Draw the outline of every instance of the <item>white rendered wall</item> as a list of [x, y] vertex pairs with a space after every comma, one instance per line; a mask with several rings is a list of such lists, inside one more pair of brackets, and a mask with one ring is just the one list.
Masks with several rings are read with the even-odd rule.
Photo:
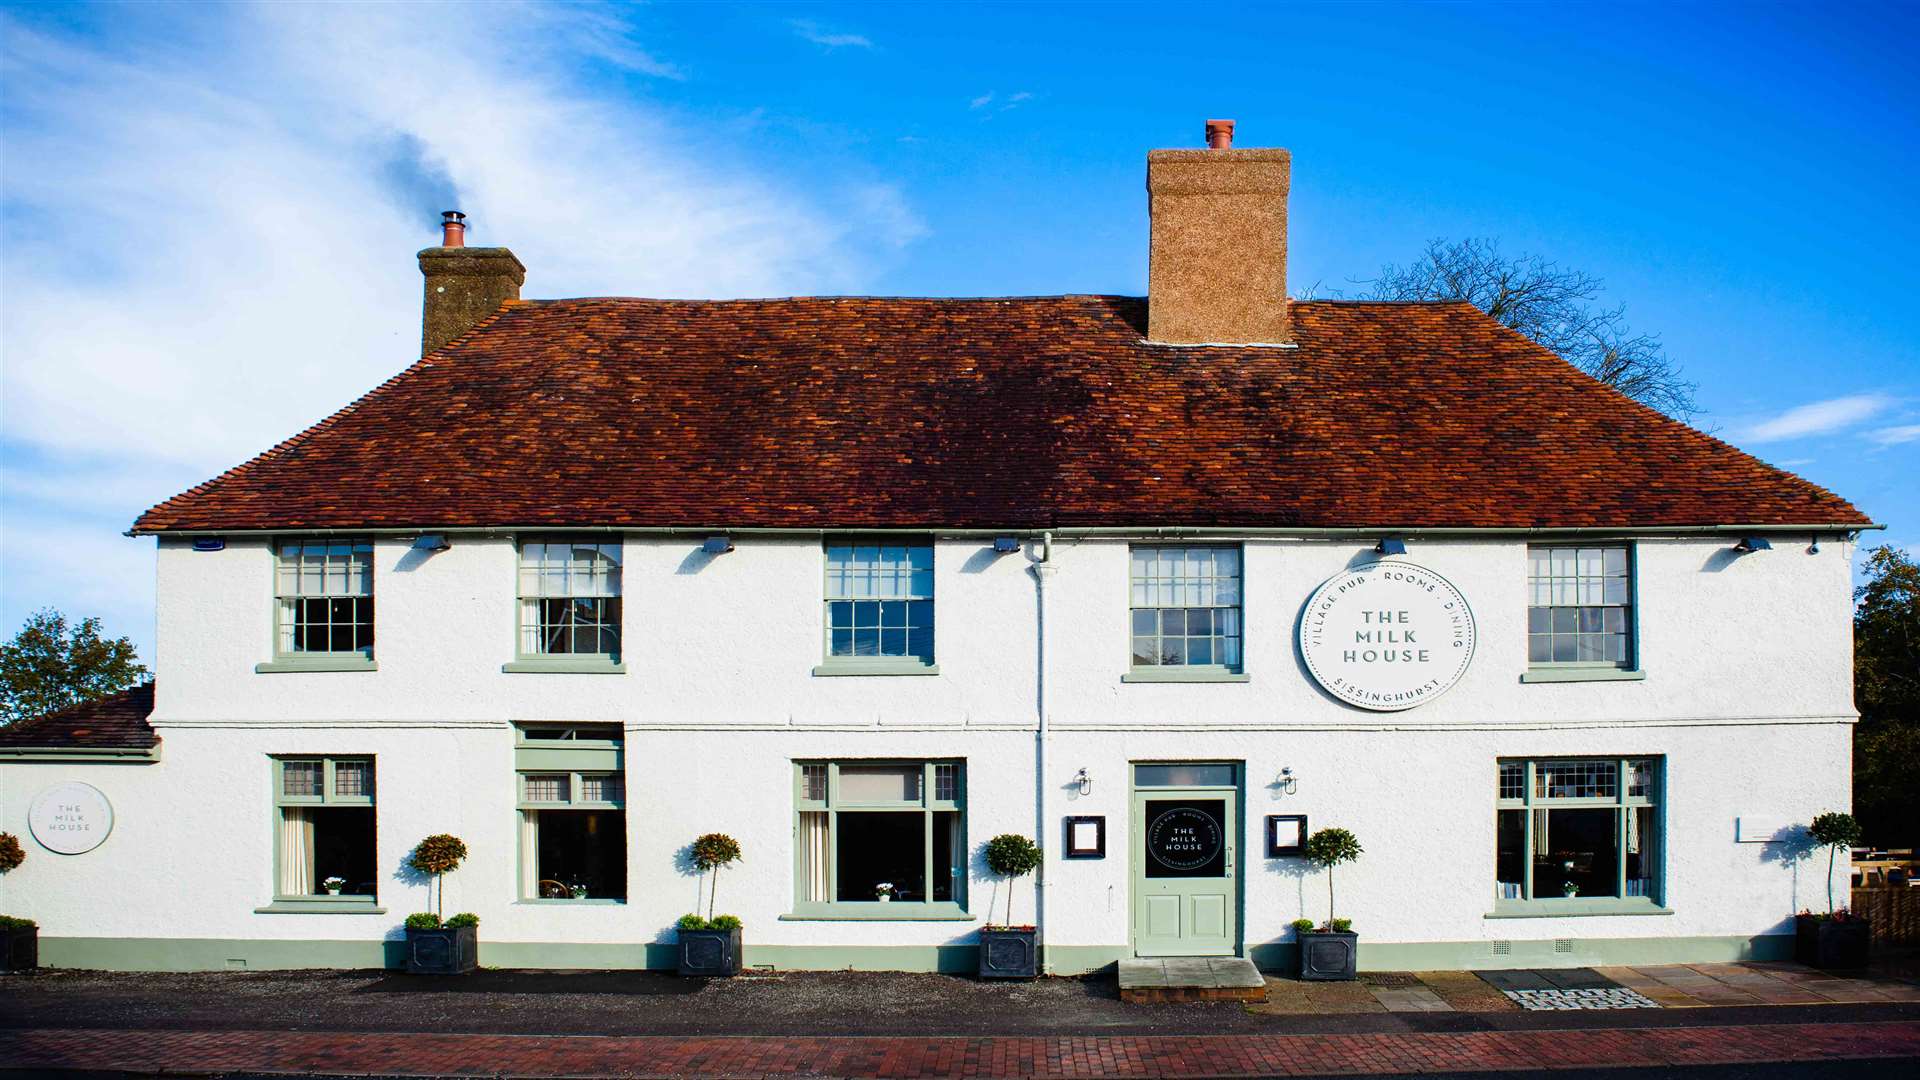
[[[1458, 686], [1425, 707], [1392, 715], [1354, 710], [1317, 691], [1298, 661], [1292, 641], [1299, 608], [1320, 581], [1371, 552], [1353, 543], [1249, 541], [1245, 544], [1246, 683], [1122, 684], [1127, 658], [1127, 544], [1058, 542], [1049, 593], [1051, 736], [1046, 777], [1035, 779], [1036, 592], [1025, 554], [997, 557], [975, 540], [937, 546], [937, 676], [821, 678], [810, 673], [820, 659], [822, 556], [818, 542], [739, 539], [739, 551], [707, 559], [690, 540], [627, 539], [624, 675], [503, 674], [514, 645], [514, 545], [459, 535], [450, 550], [428, 557], [385, 539], [376, 545], [377, 673], [255, 674], [272, 649], [271, 558], [264, 543], [235, 540], [216, 554], [160, 543], [158, 709], [165, 760], [150, 766], [0, 764], [0, 826], [28, 843], [28, 865], [0, 880], [0, 909], [37, 918], [46, 937], [380, 941], [427, 901], [424, 887], [396, 879], [402, 857], [422, 835], [447, 830], [465, 837], [475, 854], [447, 885], [447, 909], [479, 912], [486, 942], [623, 943], [663, 941], [675, 917], [694, 906], [695, 882], [675, 869], [677, 850], [699, 832], [727, 831], [742, 841], [747, 858], [722, 878], [720, 907], [746, 919], [750, 946], [921, 946], [970, 942], [976, 923], [791, 921], [794, 757], [959, 757], [968, 761], [967, 837], [974, 859], [969, 908], [983, 917], [991, 887], [978, 863], [978, 844], [999, 831], [1036, 834], [1048, 851], [1048, 944], [1124, 950], [1128, 944], [1128, 761], [1180, 759], [1247, 763], [1241, 855], [1246, 946], [1288, 940], [1290, 919], [1324, 915], [1325, 879], [1260, 857], [1261, 817], [1286, 812], [1357, 831], [1368, 854], [1339, 873], [1340, 910], [1373, 942], [1727, 937], [1780, 933], [1790, 912], [1824, 903], [1824, 863], [1779, 863], [1778, 845], [1735, 843], [1737, 817], [1792, 823], [1848, 804], [1851, 697], [1849, 545], [1780, 542], [1772, 552], [1732, 558], [1726, 540], [1646, 540], [1635, 545], [1642, 681], [1524, 685], [1525, 544], [1416, 541], [1410, 558], [1445, 575], [1466, 594], [1479, 622], [1476, 658]], [[1664, 755], [1665, 915], [1492, 920], [1495, 757]], [[616, 721], [628, 730], [629, 903], [616, 906], [516, 905], [512, 721]], [[381, 915], [255, 914], [272, 895], [270, 754], [373, 754], [377, 760]], [[66, 778], [92, 782], [113, 800], [118, 823], [106, 846], [84, 856], [54, 856], [29, 840], [25, 809], [37, 791]], [[1061, 816], [1106, 814], [1108, 858], [1060, 862]], [[1299, 793], [1281, 798], [1267, 785], [1284, 765], [1300, 776]], [[1083, 766], [1095, 778], [1093, 795], [1080, 799], [1070, 781]], [[1020, 885], [1016, 914], [1035, 910], [1032, 882]], [[1048, 791], [1048, 818], [1036, 826], [1035, 787]]]

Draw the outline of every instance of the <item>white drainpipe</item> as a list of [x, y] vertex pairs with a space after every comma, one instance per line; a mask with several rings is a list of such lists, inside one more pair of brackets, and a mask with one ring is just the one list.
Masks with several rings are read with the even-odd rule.
[[[1037, 658], [1036, 809], [1035, 840], [1042, 847], [1043, 861], [1036, 878], [1035, 919], [1036, 933], [1045, 947], [1048, 906], [1046, 897], [1049, 884], [1048, 867], [1054, 859], [1054, 845], [1048, 831], [1049, 814], [1048, 745], [1050, 740], [1048, 663], [1049, 651], [1048, 582], [1058, 568], [1051, 562], [1052, 534], [1047, 532], [1042, 534], [1040, 559], [1032, 565], [1037, 587]], [[1052, 964], [1043, 960], [1042, 972], [1051, 974]]]

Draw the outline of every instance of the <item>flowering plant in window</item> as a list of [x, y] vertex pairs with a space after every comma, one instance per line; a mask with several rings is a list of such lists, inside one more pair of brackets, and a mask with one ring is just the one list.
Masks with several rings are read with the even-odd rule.
[[587, 885], [583, 883], [575, 883], [568, 888], [572, 898], [577, 900], [589, 898], [589, 889]]
[[877, 899], [881, 901], [890, 901], [896, 892], [896, 888], [894, 884], [890, 882], [880, 882], [874, 886]]
[[329, 876], [321, 881], [322, 888], [330, 895], [339, 895], [346, 884], [346, 880], [338, 876]]

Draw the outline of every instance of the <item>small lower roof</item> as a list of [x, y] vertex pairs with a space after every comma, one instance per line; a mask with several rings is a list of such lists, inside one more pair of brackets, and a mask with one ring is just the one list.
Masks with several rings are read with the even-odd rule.
[[36, 717], [0, 727], [0, 751], [60, 748], [113, 750], [154, 748], [160, 740], [147, 720], [154, 708], [154, 685], [151, 681], [102, 698], [85, 702]]

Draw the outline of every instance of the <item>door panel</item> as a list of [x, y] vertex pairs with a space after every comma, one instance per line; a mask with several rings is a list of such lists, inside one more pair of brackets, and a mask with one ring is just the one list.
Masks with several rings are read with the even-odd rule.
[[1237, 843], [1239, 824], [1237, 791], [1218, 788], [1169, 789], [1159, 788], [1134, 791], [1130, 830], [1135, 953], [1142, 956], [1231, 955], [1236, 951], [1238, 922]]

